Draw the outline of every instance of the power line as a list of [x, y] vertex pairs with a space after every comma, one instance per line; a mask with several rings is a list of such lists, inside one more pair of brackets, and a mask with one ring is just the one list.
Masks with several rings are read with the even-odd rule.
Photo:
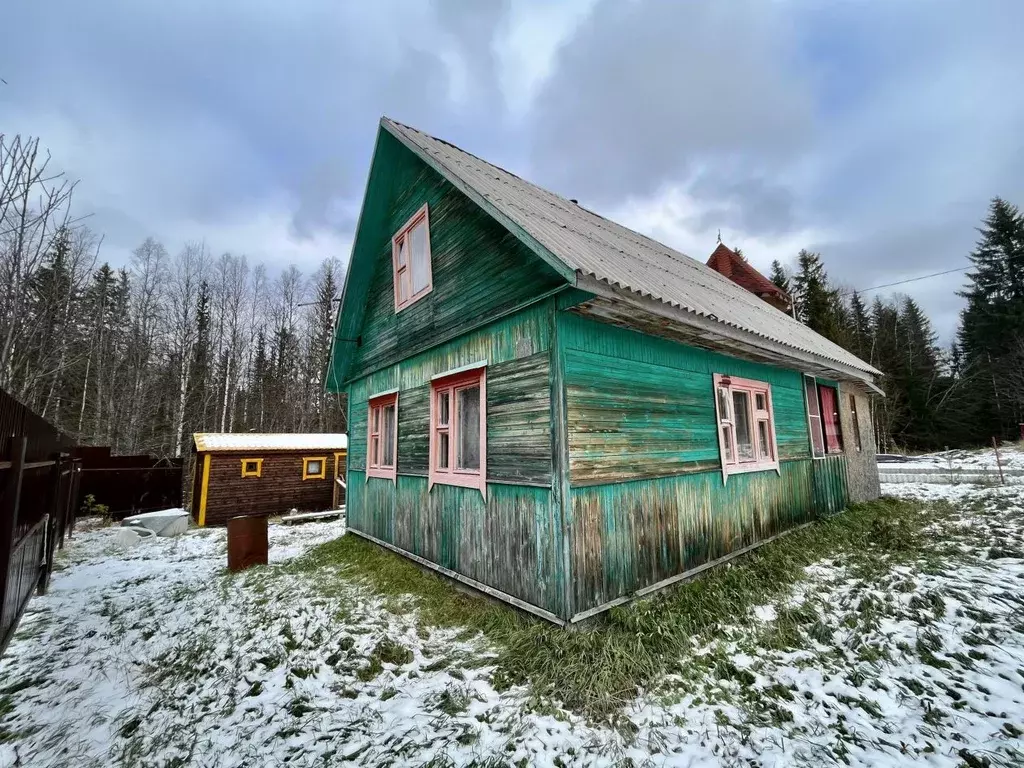
[[974, 267], [974, 265], [969, 265], [964, 267], [956, 268], [929, 274], [881, 285], [875, 286], [860, 290], [852, 290], [840, 294], [840, 296], [847, 296], [855, 294], [860, 294], [885, 288], [897, 286], [930, 278], [965, 271]]

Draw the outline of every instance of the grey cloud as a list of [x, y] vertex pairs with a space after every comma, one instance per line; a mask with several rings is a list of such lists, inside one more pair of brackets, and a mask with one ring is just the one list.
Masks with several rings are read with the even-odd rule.
[[800, 73], [787, 65], [788, 34], [773, 5], [759, 2], [705, 3], [618, 2], [605, 0], [560, 51], [557, 70], [537, 100], [534, 165], [549, 183], [574, 196], [603, 200], [653, 193], [663, 182], [684, 177], [696, 167], [721, 161], [734, 165], [742, 161], [753, 174], [774, 166], [797, 150], [814, 129], [812, 104]]

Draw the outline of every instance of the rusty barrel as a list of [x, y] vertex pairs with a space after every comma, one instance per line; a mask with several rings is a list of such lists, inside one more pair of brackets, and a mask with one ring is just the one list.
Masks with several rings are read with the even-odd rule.
[[240, 571], [255, 565], [268, 564], [268, 517], [242, 516], [229, 519], [227, 527], [227, 547], [228, 569], [233, 572]]

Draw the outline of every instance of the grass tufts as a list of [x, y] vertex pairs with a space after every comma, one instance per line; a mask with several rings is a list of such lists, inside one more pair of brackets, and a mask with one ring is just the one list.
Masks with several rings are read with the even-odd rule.
[[[514, 685], [529, 685], [534, 698], [559, 701], [564, 706], [599, 720], [612, 717], [642, 689], [650, 689], [666, 672], [686, 676], [688, 666], [714, 667], [719, 661], [695, 653], [696, 648], [712, 642], [723, 627], [742, 622], [753, 609], [788, 596], [809, 565], [840, 555], [848, 573], [860, 579], [887, 573], [894, 565], [930, 556], [929, 539], [922, 530], [935, 521], [935, 514], [924, 515], [922, 503], [885, 498], [870, 503], [853, 505], [847, 512], [815, 523], [769, 543], [750, 554], [655, 595], [605, 612], [575, 629], [565, 629], [454, 588], [451, 583], [401, 557], [355, 536], [345, 536], [317, 547], [289, 567], [314, 573], [324, 591], [343, 590], [324, 574], [362, 581], [385, 599], [388, 607], [399, 612], [415, 607], [421, 624], [428, 627], [464, 627], [483, 634], [497, 649], [491, 681], [500, 691]], [[765, 630], [771, 647], [788, 648], [828, 641], [832, 631], [822, 623], [813, 605], [783, 608]], [[360, 677], [376, 677], [381, 660], [391, 662], [378, 646]], [[746, 675], [719, 667], [718, 672], [746, 683]], [[938, 613], [939, 605], [927, 606]]]

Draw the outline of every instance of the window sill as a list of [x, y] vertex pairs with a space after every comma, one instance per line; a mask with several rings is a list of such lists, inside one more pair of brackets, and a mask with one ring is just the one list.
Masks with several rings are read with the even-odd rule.
[[486, 478], [481, 474], [461, 474], [455, 473], [447, 474], [431, 473], [428, 484], [428, 493], [435, 484], [478, 489], [486, 500]]
[[760, 472], [772, 472], [781, 473], [780, 466], [777, 461], [769, 463], [729, 465], [723, 466], [723, 477], [726, 478], [733, 475]]
[[397, 483], [397, 475], [396, 468], [367, 468], [365, 476], [367, 480], [372, 477], [389, 480]]

